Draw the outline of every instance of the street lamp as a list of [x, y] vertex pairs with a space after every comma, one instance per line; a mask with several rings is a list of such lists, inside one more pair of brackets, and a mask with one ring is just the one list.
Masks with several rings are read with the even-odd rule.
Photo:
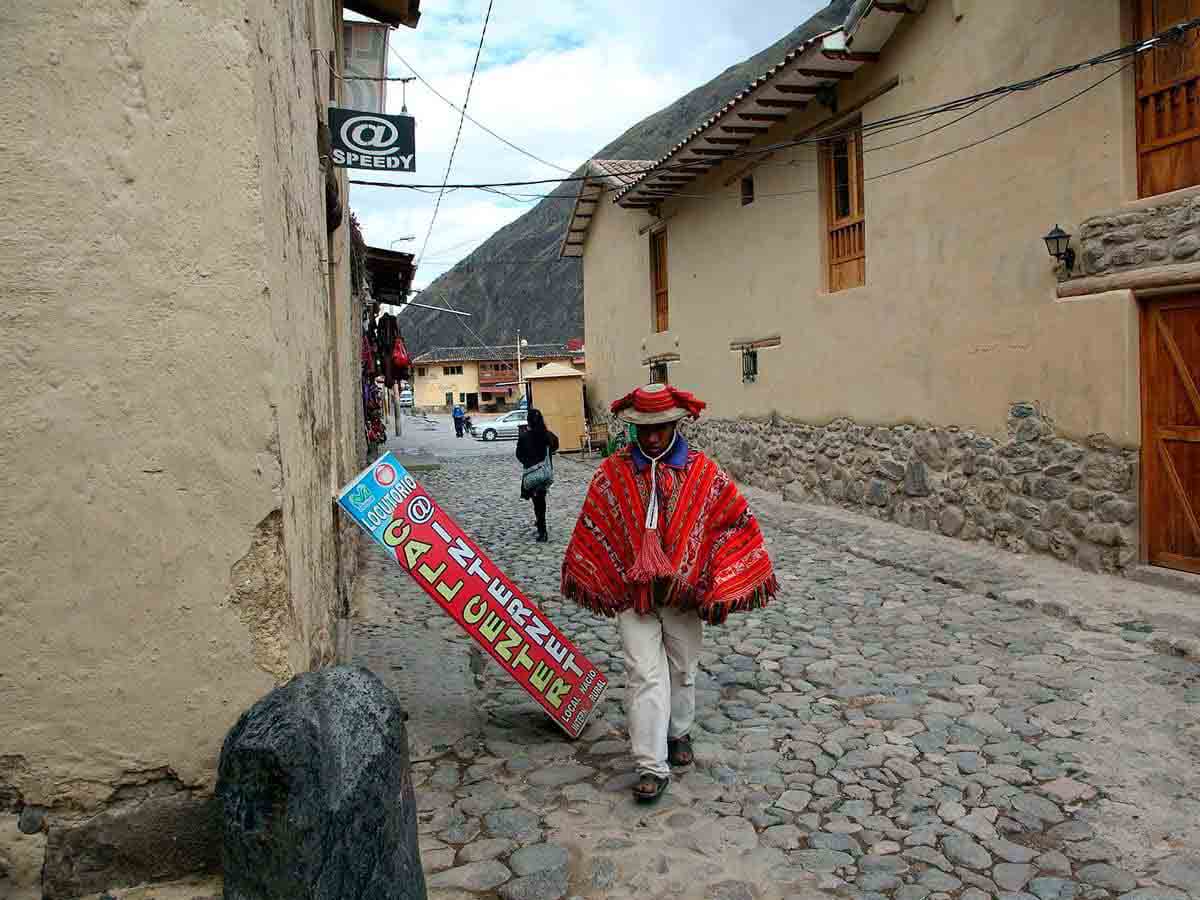
[[[525, 398], [525, 394], [521, 353], [522, 348], [528, 346], [528, 341], [521, 339], [519, 329], [517, 332], [517, 365], [519, 392], [520, 398]], [[529, 408], [528, 400], [526, 400], [526, 409]]]
[[1075, 251], [1070, 246], [1071, 235], [1063, 230], [1057, 224], [1044, 238], [1049, 254], [1064, 265], [1068, 274], [1072, 272], [1075, 262]]

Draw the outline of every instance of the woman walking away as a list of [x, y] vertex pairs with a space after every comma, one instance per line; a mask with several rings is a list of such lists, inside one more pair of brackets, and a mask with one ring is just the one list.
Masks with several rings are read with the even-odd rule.
[[551, 457], [558, 452], [559, 441], [556, 435], [547, 429], [542, 413], [536, 409], [530, 409], [528, 415], [528, 426], [522, 430], [517, 442], [516, 456], [525, 470], [522, 477], [521, 498], [532, 500], [536, 517], [537, 541], [545, 543], [548, 539], [546, 520], [546, 496], [552, 477]]

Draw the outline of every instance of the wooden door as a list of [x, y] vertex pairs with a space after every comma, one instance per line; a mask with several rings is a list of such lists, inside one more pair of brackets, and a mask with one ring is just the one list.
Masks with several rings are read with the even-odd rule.
[[1143, 548], [1147, 562], [1200, 574], [1200, 293], [1151, 300], [1144, 306], [1142, 334], [1143, 464]]
[[[1200, 184], [1200, 46], [1196, 31], [1186, 33], [1182, 41], [1139, 56], [1137, 64], [1137, 124], [1139, 197], [1146, 197]], [[1181, 22], [1200, 17], [1200, 0], [1137, 0], [1136, 9], [1138, 39], [1144, 39]]]

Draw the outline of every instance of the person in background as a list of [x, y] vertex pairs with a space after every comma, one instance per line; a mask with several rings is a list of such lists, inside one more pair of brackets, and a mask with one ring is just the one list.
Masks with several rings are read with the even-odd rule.
[[[542, 412], [536, 409], [529, 409], [526, 426], [520, 429], [515, 455], [525, 469], [534, 466], [557, 453], [559, 446], [559, 441], [556, 435], [547, 429]], [[546, 542], [548, 538], [546, 519], [546, 507], [547, 489], [543, 488], [528, 492], [522, 480], [521, 499], [531, 500], [534, 507], [538, 542]]]
[[562, 565], [562, 595], [586, 608], [617, 619], [627, 672], [626, 713], [637, 777], [632, 793], [638, 801], [654, 801], [668, 788], [671, 766], [686, 767], [695, 761], [689, 732], [695, 718], [695, 683], [705, 624], [721, 625], [731, 613], [759, 609], [772, 599], [779, 588], [759, 525], [733, 481], [706, 454], [691, 448], [676, 428], [681, 419], [697, 418], [706, 405], [686, 391], [658, 384], [638, 389], [613, 404], [611, 412], [637, 429], [635, 443], [603, 461], [592, 481]]
[[465, 412], [461, 406], [456, 404], [453, 408], [452, 415], [456, 436], [458, 438], [464, 437], [464, 424]]

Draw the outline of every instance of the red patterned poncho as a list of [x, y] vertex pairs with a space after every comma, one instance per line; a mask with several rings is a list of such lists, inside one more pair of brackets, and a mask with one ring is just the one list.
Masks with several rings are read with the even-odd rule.
[[[688, 449], [683, 466], [659, 468], [657, 477], [662, 519], [660, 538], [670, 567], [656, 574], [667, 588], [665, 604], [681, 608], [695, 608], [708, 624], [721, 624], [731, 612], [761, 608], [773, 598], [779, 588], [759, 525], [732, 479], [702, 452]], [[632, 608], [643, 615], [652, 611], [656, 578], [632, 574], [646, 532], [645, 519], [650, 487], [650, 470], [640, 471], [629, 448], [605, 460], [591, 482], [581, 514], [565, 554], [562, 572], [562, 594], [592, 611], [610, 616]]]

